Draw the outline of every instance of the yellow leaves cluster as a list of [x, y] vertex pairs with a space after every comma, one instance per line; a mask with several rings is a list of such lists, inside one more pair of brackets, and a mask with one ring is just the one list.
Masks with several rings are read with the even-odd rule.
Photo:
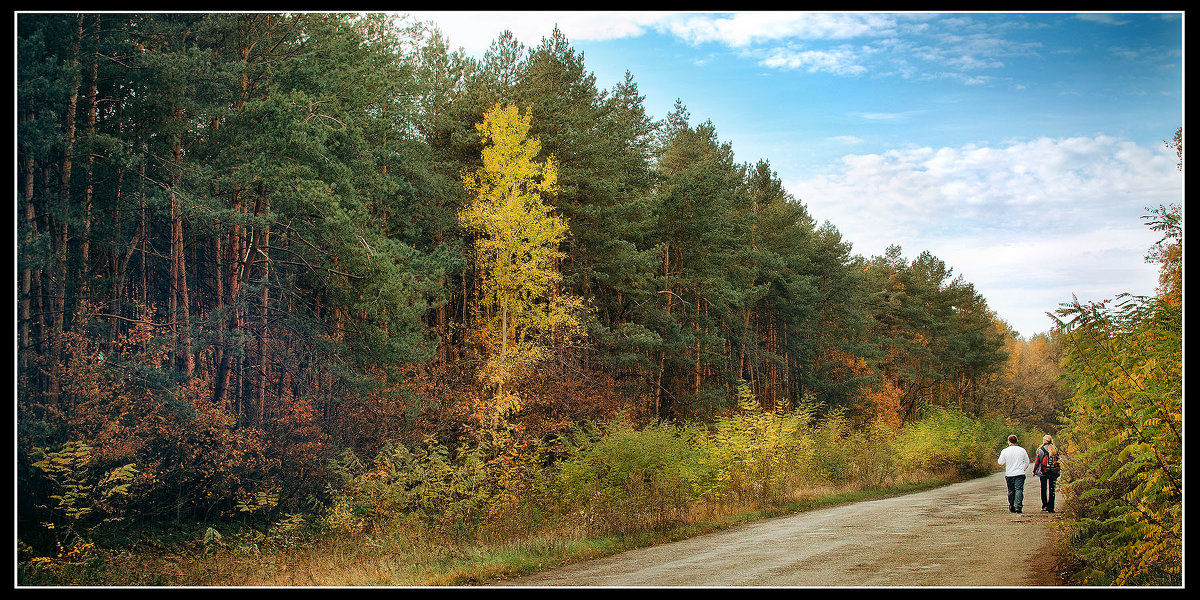
[[458, 215], [464, 227], [479, 234], [475, 242], [477, 265], [482, 275], [483, 287], [478, 312], [482, 319], [480, 337], [491, 353], [486, 376], [501, 385], [513, 366], [536, 363], [546, 357], [558, 337], [583, 333], [577, 315], [583, 307], [582, 300], [556, 292], [561, 276], [556, 266], [565, 255], [559, 248], [569, 229], [565, 221], [554, 215], [542, 199], [557, 192], [557, 169], [553, 156], [539, 162], [540, 141], [528, 137], [532, 118], [514, 106], [496, 104], [476, 127], [483, 141], [482, 166], [474, 172], [462, 175], [463, 184], [475, 199]]
[[517, 195], [552, 194], [556, 192], [557, 170], [553, 158], [548, 156], [541, 164], [535, 160], [541, 149], [540, 140], [528, 138], [532, 118], [530, 114], [522, 115], [516, 106], [495, 104], [484, 116], [484, 121], [475, 126], [485, 146], [482, 152], [482, 168], [463, 178], [468, 191], [477, 197], [497, 201]]
[[763, 410], [743, 380], [738, 387], [738, 411], [716, 420], [712, 434], [699, 440], [711, 478], [697, 490], [703, 495], [712, 498], [728, 496], [744, 499], [778, 496], [808, 475], [814, 448], [813, 440], [807, 432], [812, 426], [812, 413], [803, 409], [794, 412]]

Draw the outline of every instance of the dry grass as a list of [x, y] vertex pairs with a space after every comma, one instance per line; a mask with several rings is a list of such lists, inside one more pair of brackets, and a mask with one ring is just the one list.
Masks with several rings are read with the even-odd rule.
[[236, 532], [207, 545], [199, 535], [192, 541], [175, 543], [167, 550], [157, 541], [122, 551], [96, 550], [83, 561], [23, 563], [18, 567], [20, 585], [315, 587], [481, 585], [587, 559], [613, 554], [624, 550], [701, 534], [768, 517], [931, 487], [954, 479], [949, 474], [923, 473], [898, 477], [890, 488], [874, 488], [861, 484], [808, 483], [771, 497], [691, 503], [677, 510], [655, 509], [663, 503], [638, 503], [639, 510], [651, 507], [647, 515], [604, 513], [548, 516], [531, 511], [515, 510], [471, 531], [469, 536], [453, 534], [447, 526], [432, 526], [412, 515], [372, 522], [360, 531], [307, 527], [297, 521], [286, 527], [281, 525], [264, 534]]
[[157, 585], [254, 587], [332, 587], [484, 585], [573, 562], [614, 554], [628, 549], [696, 535], [772, 516], [929, 487], [947, 482], [944, 478], [930, 477], [921, 481], [908, 481], [893, 488], [864, 490], [852, 485], [824, 485], [795, 490], [784, 501], [697, 503], [675, 514], [659, 529], [606, 534], [568, 520], [519, 535], [512, 534], [515, 523], [508, 523], [502, 531], [482, 532], [471, 540], [440, 534], [409, 519], [399, 519], [362, 533], [309, 533], [269, 539], [228, 539], [206, 548], [199, 544], [171, 551], [98, 553], [91, 561], [102, 565], [88, 569], [61, 564], [56, 574], [44, 568], [37, 577], [24, 576], [21, 585], [102, 585], [142, 586]]

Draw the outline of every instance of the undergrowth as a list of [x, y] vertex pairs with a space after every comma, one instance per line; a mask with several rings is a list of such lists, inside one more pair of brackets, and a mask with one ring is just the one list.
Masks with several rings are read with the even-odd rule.
[[[195, 525], [164, 530], [139, 530], [130, 524], [82, 531], [50, 557], [19, 545], [18, 585], [356, 586], [484, 584], [650, 544], [684, 538], [762, 518], [931, 487], [994, 470], [994, 458], [1012, 427], [939, 409], [898, 431], [876, 422], [855, 428], [837, 411], [817, 419], [815, 407], [802, 403], [790, 410], [762, 411], [744, 389], [739, 409], [707, 425], [660, 422], [637, 427], [628, 418], [584, 427], [554, 445], [519, 445], [503, 432], [472, 438], [452, 449], [431, 440], [415, 446], [391, 444], [368, 462], [346, 454], [332, 466], [343, 478], [327, 503], [310, 513], [279, 515], [266, 526]], [[545, 468], [551, 454], [558, 459]]]

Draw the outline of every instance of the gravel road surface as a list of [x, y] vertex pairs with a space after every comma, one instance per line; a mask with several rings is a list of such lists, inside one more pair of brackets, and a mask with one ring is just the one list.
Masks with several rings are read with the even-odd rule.
[[732, 529], [580, 563], [497, 584], [523, 586], [945, 586], [1025, 586], [1054, 585], [1048, 564], [1055, 538], [1054, 525], [1060, 515], [1041, 512], [1039, 478], [1026, 476], [1024, 514], [1009, 513], [1003, 472], [994, 474], [928, 491], [838, 506], [752, 523]]

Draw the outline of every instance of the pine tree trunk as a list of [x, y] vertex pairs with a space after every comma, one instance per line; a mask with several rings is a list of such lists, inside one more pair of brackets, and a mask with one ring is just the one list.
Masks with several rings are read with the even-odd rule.
[[182, 367], [186, 376], [191, 378], [194, 368], [190, 332], [190, 323], [188, 293], [184, 258], [182, 217], [178, 197], [172, 193], [171, 205], [170, 252], [171, 296], [170, 301], [171, 326], [179, 347], [176, 352], [176, 363]]
[[[66, 325], [68, 266], [68, 216], [70, 212], [70, 193], [72, 164], [74, 151], [79, 81], [77, 69], [81, 41], [83, 34], [83, 14], [78, 14], [76, 21], [76, 38], [72, 46], [72, 55], [68, 65], [68, 71], [72, 82], [65, 117], [64, 137], [65, 141], [60, 178], [60, 220], [57, 224], [55, 243], [56, 257], [51, 313], [51, 339], [50, 360], [52, 365], [58, 364], [61, 359], [63, 339]], [[56, 403], [59, 393], [59, 385], [56, 377], [52, 377], [49, 393], [51, 403]]]
[[803, 394], [796, 394], [792, 389], [792, 385], [790, 353], [787, 350], [789, 342], [787, 322], [785, 322], [783, 327], [782, 344], [785, 349], [784, 353], [783, 388], [786, 394], [795, 398], [801, 398]]
[[[264, 257], [262, 273], [261, 308], [260, 306], [259, 332], [257, 342], [257, 359], [258, 365], [256, 383], [256, 390], [257, 412], [260, 425], [263, 423], [267, 382], [266, 347], [268, 316], [269, 289], [268, 284], [270, 265], [266, 251], [269, 246], [270, 231], [268, 225], [264, 225], [262, 231], [262, 240], [261, 244]], [[269, 213], [270, 200], [264, 195], [264, 213]]]
[[[140, 255], [139, 265], [140, 277], [140, 287], [138, 291], [138, 300], [142, 310], [146, 310], [148, 306], [148, 267], [147, 263], [148, 249], [148, 243], [150, 235], [148, 224], [148, 214], [145, 187], [146, 182], [145, 169], [148, 152], [145, 152], [139, 167], [139, 196], [140, 202], [139, 229], [142, 233], [139, 245]], [[143, 147], [143, 151], [147, 150]]]
[[[190, 308], [184, 252], [182, 211], [179, 191], [181, 187], [178, 174], [182, 164], [182, 133], [175, 136], [173, 144], [173, 154], [174, 162], [171, 179], [170, 234], [170, 262], [171, 286], [170, 311], [172, 322], [172, 328], [176, 333], [176, 339], [181, 347], [177, 350], [176, 362], [182, 366], [185, 376], [189, 378], [194, 374], [194, 360], [190, 330]], [[175, 113], [175, 118], [182, 129], [183, 109], [178, 109]]]
[[[28, 353], [33, 350], [30, 343], [31, 315], [31, 301], [32, 281], [35, 275], [33, 270], [26, 263], [21, 270], [20, 326], [18, 356], [18, 377], [23, 383], [28, 363]], [[24, 224], [26, 228], [24, 238], [25, 251], [29, 251], [37, 229], [33, 196], [34, 190], [34, 159], [31, 151], [27, 148], [27, 153], [22, 162], [22, 172], [24, 179]], [[22, 119], [29, 119], [26, 115]]]
[[[660, 417], [663, 374], [665, 366], [665, 357], [666, 351], [665, 347], [660, 350], [660, 358], [655, 389], [655, 418]], [[670, 247], [669, 242], [664, 249], [664, 260], [663, 273], [664, 281], [667, 285], [666, 296], [666, 314], [669, 320], [671, 314], [672, 300], [669, 265]]]
[[[237, 331], [244, 325], [241, 310], [234, 306], [237, 295], [250, 276], [250, 267], [259, 245], [259, 234], [253, 230], [247, 231], [250, 243], [243, 256], [241, 252], [241, 244], [240, 227], [235, 227], [229, 239], [227, 254], [229, 266], [227, 272], [229, 279], [225, 289], [225, 305], [232, 307], [229, 323], [229, 331]], [[233, 351], [224, 347], [219, 353], [213, 398], [215, 404], [222, 405], [226, 402], [233, 369]], [[265, 187], [260, 181], [253, 211], [253, 216], [258, 216], [262, 210], [266, 197]], [[237, 396], [238, 414], [241, 414], [241, 392]], [[242, 384], [239, 376], [238, 385], [240, 390]], [[240, 360], [238, 370], [242, 369]]]
[[701, 380], [701, 360], [702, 340], [700, 328], [701, 312], [701, 304], [698, 292], [696, 293], [696, 315], [694, 325], [694, 329], [696, 337], [695, 362], [693, 373], [693, 393], [698, 394], [700, 390]]
[[[112, 288], [110, 294], [110, 305], [109, 312], [114, 315], [121, 315], [123, 311], [124, 288], [127, 277], [128, 265], [138, 245], [142, 232], [139, 226], [121, 257], [117, 244], [113, 244], [110, 254], [112, 277]], [[116, 236], [121, 230], [122, 212], [120, 208], [125, 173], [125, 169], [119, 169], [113, 204], [112, 230]], [[119, 326], [118, 319], [112, 318], [106, 339], [111, 352], [115, 345]]]
[[[81, 298], [90, 299], [88, 291], [90, 287], [90, 248], [91, 216], [93, 201], [93, 187], [94, 151], [89, 149], [86, 170], [86, 186], [84, 203], [83, 228], [81, 244], [79, 277], [81, 286]], [[94, 47], [91, 53], [92, 57], [90, 68], [90, 75], [91, 81], [88, 92], [88, 134], [90, 139], [94, 135], [97, 118], [97, 99], [98, 49], [100, 30], [100, 17], [97, 13], [94, 17], [92, 41]]]

